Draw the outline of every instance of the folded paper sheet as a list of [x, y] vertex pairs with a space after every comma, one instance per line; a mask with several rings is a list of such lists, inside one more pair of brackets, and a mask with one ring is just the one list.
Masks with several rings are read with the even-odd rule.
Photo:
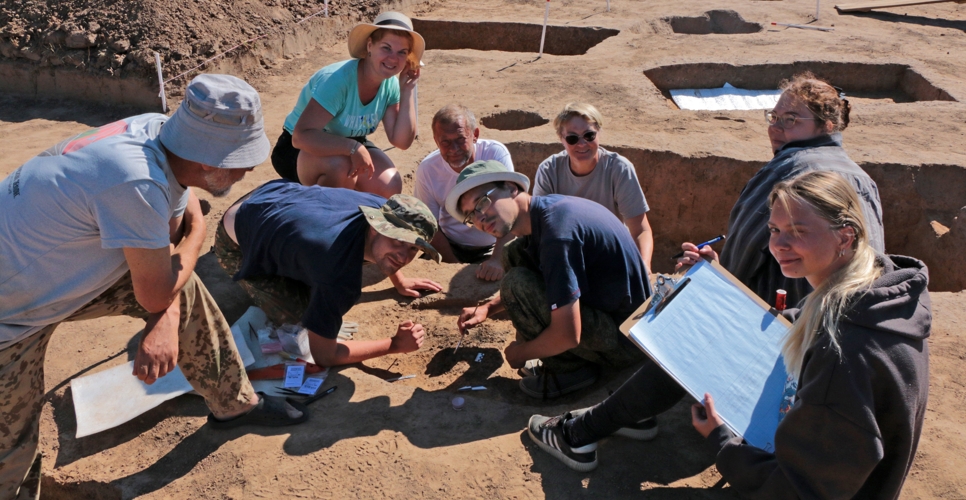
[[702, 261], [687, 272], [692, 281], [655, 315], [653, 307], [638, 319], [638, 312], [621, 327], [626, 334], [693, 396], [700, 401], [707, 392], [714, 397], [717, 411], [730, 429], [753, 445], [774, 452], [774, 437], [778, 422], [786, 375], [780, 349], [783, 338], [790, 325], [785, 319], [770, 312], [764, 303], [735, 284], [724, 269]]
[[[153, 385], [147, 385], [132, 375], [133, 361], [116, 367], [72, 380], [71, 389], [77, 424], [77, 439], [121, 425], [169, 400], [193, 390], [179, 368], [159, 379]], [[256, 329], [264, 326], [266, 319], [264, 312], [252, 306], [232, 327], [232, 333], [244, 363], [248, 366], [255, 360], [246, 340], [250, 325]]]
[[683, 110], [710, 110], [714, 111], [723, 110], [770, 110], [774, 108], [781, 94], [781, 90], [762, 90], [738, 89], [727, 83], [722, 88], [708, 89], [675, 89], [670, 91], [673, 100], [678, 107]]

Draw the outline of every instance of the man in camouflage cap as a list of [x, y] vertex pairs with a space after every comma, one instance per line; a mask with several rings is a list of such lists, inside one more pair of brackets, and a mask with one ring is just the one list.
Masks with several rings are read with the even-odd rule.
[[299, 322], [312, 333], [309, 337], [310, 350], [316, 363], [325, 366], [350, 364], [385, 355], [412, 352], [421, 346], [424, 336], [423, 326], [404, 320], [393, 337], [374, 341], [337, 341], [343, 316], [361, 297], [363, 263], [375, 264], [392, 282], [400, 295], [418, 297], [420, 290], [440, 291], [442, 286], [430, 280], [405, 278], [400, 271], [422, 251], [439, 262], [439, 253], [429, 244], [438, 229], [437, 220], [422, 202], [411, 196], [399, 194], [387, 200], [377, 195], [343, 189], [307, 186], [279, 180], [267, 183], [235, 203], [225, 214], [216, 236], [215, 252], [221, 264], [276, 324]]

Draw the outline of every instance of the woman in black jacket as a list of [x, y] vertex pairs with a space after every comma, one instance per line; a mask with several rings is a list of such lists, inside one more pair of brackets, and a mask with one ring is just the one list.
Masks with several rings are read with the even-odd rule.
[[[854, 189], [840, 174], [813, 171], [777, 185], [770, 196], [769, 249], [787, 277], [805, 278], [815, 289], [805, 300], [801, 310], [788, 311], [794, 323], [782, 349], [787, 371], [799, 382], [795, 400], [776, 431], [774, 453], [750, 446], [730, 434], [715, 411], [712, 395], [706, 395], [707, 405], [695, 404], [692, 408], [693, 423], [717, 453], [716, 467], [734, 489], [754, 498], [897, 498], [913, 461], [925, 414], [928, 389], [928, 343], [931, 322], [927, 268], [915, 258], [878, 255], [869, 244], [864, 217]], [[614, 432], [632, 436], [639, 421], [667, 409], [683, 396], [683, 390], [650, 361], [600, 406], [551, 418], [532, 416], [528, 432], [540, 446], [575, 469], [596, 466], [596, 441]]]

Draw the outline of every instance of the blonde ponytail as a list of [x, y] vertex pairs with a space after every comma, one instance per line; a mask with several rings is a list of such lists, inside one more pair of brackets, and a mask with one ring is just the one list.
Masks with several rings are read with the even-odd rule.
[[851, 227], [856, 235], [851, 246], [854, 254], [848, 263], [825, 279], [806, 299], [798, 319], [788, 333], [782, 347], [787, 372], [797, 379], [800, 375], [805, 353], [816, 341], [821, 332], [827, 332], [832, 348], [841, 356], [838, 334], [838, 322], [841, 316], [846, 313], [855, 299], [868, 291], [880, 274], [874, 249], [869, 245], [866, 224], [855, 189], [841, 176], [832, 172], [810, 172], [793, 179], [777, 184], [769, 196], [769, 208], [774, 209], [777, 202], [787, 211], [791, 202], [800, 202], [810, 207], [833, 228]]

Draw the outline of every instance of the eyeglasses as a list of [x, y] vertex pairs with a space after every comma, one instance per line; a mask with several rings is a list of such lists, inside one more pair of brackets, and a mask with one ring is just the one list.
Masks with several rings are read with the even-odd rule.
[[482, 216], [485, 211], [489, 209], [492, 204], [490, 196], [499, 187], [494, 187], [485, 193], [477, 202], [473, 210], [466, 215], [462, 224], [472, 227], [475, 214], [478, 213]]
[[767, 122], [769, 126], [777, 125], [781, 128], [785, 129], [793, 127], [797, 121], [814, 121], [818, 119], [814, 118], [807, 118], [792, 114], [779, 115], [773, 111], [766, 111], [764, 114]]
[[588, 143], [595, 141], [597, 136], [597, 132], [592, 130], [587, 131], [581, 136], [574, 134], [567, 135], [564, 139], [567, 144], [572, 145], [576, 145], [579, 141], [581, 137]]

